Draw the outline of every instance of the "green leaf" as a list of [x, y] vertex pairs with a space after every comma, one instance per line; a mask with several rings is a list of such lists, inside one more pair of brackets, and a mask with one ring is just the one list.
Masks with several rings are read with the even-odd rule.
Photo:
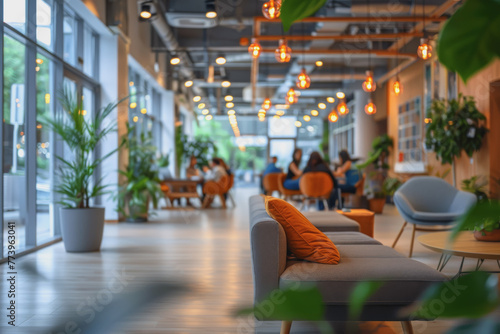
[[489, 64], [494, 57], [500, 57], [500, 0], [469, 0], [464, 3], [446, 23], [440, 33], [438, 41], [438, 55], [440, 62], [448, 68], [448, 70], [458, 72], [465, 83], [473, 74], [474, 74]]
[[369, 281], [365, 281], [357, 284], [350, 296], [349, 307], [349, 317], [350, 321], [356, 321], [361, 314], [364, 305], [367, 299], [375, 293], [383, 284], [383, 282]]
[[280, 14], [280, 16], [284, 30], [287, 31], [291, 28], [290, 27], [294, 22], [299, 21], [316, 13], [326, 2], [326, 0], [285, 0], [282, 4]]
[[489, 318], [484, 319], [480, 319], [465, 323], [455, 327], [448, 331], [447, 334], [467, 334], [474, 333], [487, 334], [491, 334], [500, 333], [500, 321]]
[[452, 242], [456, 237], [460, 231], [469, 230], [474, 230], [475, 227], [481, 225], [488, 220], [492, 220], [496, 222], [500, 221], [500, 202], [496, 201], [480, 201], [471, 208], [462, 216], [454, 227], [450, 234], [449, 241]]
[[439, 317], [442, 318], [478, 318], [486, 315], [500, 305], [498, 297], [498, 276], [483, 272], [477, 271], [472, 273], [462, 276], [446, 282], [431, 286], [423, 295], [420, 306], [412, 315], [417, 318], [432, 319]]
[[290, 321], [294, 320], [315, 321], [319, 321], [323, 320], [324, 314], [324, 305], [321, 294], [316, 286], [308, 285], [306, 286], [302, 285], [298, 288], [287, 288], [283, 290], [274, 290], [267, 299], [259, 303], [253, 309], [246, 309], [238, 311], [238, 315], [254, 314], [257, 319], [265, 319], [286, 320]]

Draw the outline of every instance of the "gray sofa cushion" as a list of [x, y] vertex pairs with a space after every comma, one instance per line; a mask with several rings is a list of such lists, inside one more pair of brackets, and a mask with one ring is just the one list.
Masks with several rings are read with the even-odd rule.
[[[348, 244], [360, 244], [360, 245], [364, 244], [381, 245], [381, 243], [374, 239], [373, 239], [366, 235], [359, 232], [326, 232], [325, 234], [333, 241], [335, 245]], [[342, 252], [341, 255], [342, 258]]]
[[390, 305], [404, 305], [414, 302], [424, 290], [434, 283], [446, 280], [445, 276], [439, 272], [419, 262], [402, 257], [367, 258], [349, 257], [342, 253], [341, 263], [335, 266], [301, 261], [289, 261], [285, 270], [282, 274], [280, 280], [280, 287], [284, 288], [291, 284], [295, 285], [299, 282], [315, 282], [320, 290], [326, 304], [348, 304], [350, 294], [355, 286], [362, 281], [372, 280], [385, 282], [376, 293], [368, 299], [367, 304], [375, 305], [379, 304]]
[[362, 245], [356, 244], [352, 245], [348, 244], [341, 244], [336, 246], [341, 254], [341, 262], [343, 257], [350, 258], [405, 258], [405, 256], [399, 253], [392, 248], [386, 246], [376, 245], [367, 245], [369, 244]]
[[347, 231], [359, 232], [360, 228], [358, 223], [334, 211], [316, 211], [312, 212], [302, 212], [307, 219], [322, 232], [326, 232]]

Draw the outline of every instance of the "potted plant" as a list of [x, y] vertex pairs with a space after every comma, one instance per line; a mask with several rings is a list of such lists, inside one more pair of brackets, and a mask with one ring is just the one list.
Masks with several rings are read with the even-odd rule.
[[475, 194], [479, 202], [480, 201], [487, 200], [488, 196], [485, 191], [485, 188], [488, 183], [488, 182], [486, 178], [481, 176], [472, 176], [471, 178], [463, 180], [462, 183], [462, 190]]
[[384, 181], [382, 187], [383, 191], [386, 195], [390, 197], [390, 198], [392, 204], [392, 199], [394, 194], [397, 190], [402, 184], [402, 183], [398, 178], [392, 177], [387, 177]]
[[496, 218], [498, 219], [488, 218], [478, 221], [476, 226], [474, 228], [474, 236], [476, 240], [481, 241], [493, 241], [500, 242], [500, 217]]
[[369, 194], [368, 196], [369, 210], [372, 211], [377, 214], [383, 213], [383, 211], [387, 198], [387, 194], [383, 191], [378, 191], [373, 193], [373, 195]]
[[157, 160], [157, 164], [159, 173], [159, 177], [162, 181], [166, 179], [171, 178], [171, 174], [169, 168], [168, 168], [170, 164], [170, 154], [160, 154]]
[[130, 126], [127, 122], [127, 133], [123, 139], [123, 145], [128, 151], [128, 164], [125, 170], [118, 171], [125, 177], [125, 182], [120, 188], [118, 196], [118, 211], [130, 222], [147, 222], [148, 218], [149, 204], [151, 200], [156, 208], [158, 201], [162, 196], [158, 171], [154, 165], [156, 151], [156, 147], [152, 145], [152, 137], [150, 132], [145, 133], [143, 132], [137, 136], [135, 126]]
[[460, 94], [457, 100], [433, 100], [426, 116], [430, 121], [426, 126], [426, 136], [425, 141], [426, 147], [434, 151], [438, 159], [443, 164], [447, 163], [452, 165], [453, 183], [456, 187], [455, 159], [460, 157], [464, 151], [471, 158], [474, 152], [480, 150], [485, 136], [488, 131], [484, 124], [486, 118], [477, 108], [473, 97], [464, 96]]
[[62, 238], [67, 252], [82, 252], [99, 251], [101, 243], [104, 225], [105, 209], [101, 207], [91, 207], [91, 199], [106, 193], [106, 185], [101, 184], [102, 179], [94, 180], [94, 172], [101, 164], [105, 160], [119, 149], [114, 150], [99, 158], [94, 157], [95, 149], [108, 134], [116, 130], [116, 122], [104, 122], [105, 120], [121, 101], [117, 103], [108, 105], [103, 109], [96, 111], [94, 115], [85, 115], [82, 102], [82, 97], [65, 89], [60, 100], [64, 113], [54, 118], [44, 116], [42, 123], [57, 134], [69, 149], [71, 156], [56, 156], [57, 160], [61, 163], [58, 174], [59, 178], [56, 190], [61, 196], [59, 203], [64, 206], [60, 208], [61, 228]]

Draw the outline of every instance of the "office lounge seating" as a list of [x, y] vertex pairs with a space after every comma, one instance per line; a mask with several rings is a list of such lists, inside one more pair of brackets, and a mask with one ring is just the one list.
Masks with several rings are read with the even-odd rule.
[[218, 196], [223, 208], [226, 209], [226, 198], [223, 196], [230, 190], [231, 181], [230, 176], [226, 175], [216, 182], [214, 181], [209, 181], [205, 182], [203, 186], [203, 190], [204, 198], [202, 208], [208, 208], [211, 204], [216, 196]]
[[294, 190], [286, 189], [283, 184], [286, 179], [286, 174], [282, 173], [278, 176], [278, 187], [281, 194], [285, 200], [289, 200], [293, 198], [293, 197], [302, 196], [302, 192], [299, 190]]
[[453, 223], [471, 207], [476, 203], [476, 197], [474, 194], [458, 190], [442, 179], [437, 177], [426, 176], [412, 178], [403, 184], [396, 192], [393, 197], [394, 203], [398, 211], [405, 221], [392, 246], [394, 248], [408, 223], [413, 224], [412, 236], [410, 246], [409, 257], [412, 257], [415, 235], [415, 231], [433, 231], [446, 230], [452, 227]]
[[[329, 232], [325, 233], [335, 244], [340, 252], [341, 258], [339, 265], [330, 265], [301, 261], [287, 261], [287, 237], [280, 224], [269, 216], [265, 209], [264, 199], [260, 196], [252, 196], [250, 200], [250, 226], [252, 265], [254, 284], [254, 303], [256, 304], [266, 299], [272, 291], [302, 282], [315, 283], [318, 287], [325, 303], [325, 319], [331, 321], [348, 321], [349, 296], [359, 282], [370, 280], [383, 282], [383, 286], [366, 301], [359, 321], [401, 321], [406, 333], [411, 333], [410, 319], [401, 316], [401, 310], [414, 302], [422, 292], [432, 284], [447, 280], [443, 274], [419, 262], [407, 258], [390, 248], [382, 245], [378, 241], [358, 232]], [[282, 334], [288, 334], [291, 326], [290, 322], [282, 321]], [[281, 319], [259, 319], [263, 320], [283, 320]]]
[[279, 184], [280, 175], [283, 173], [270, 173], [266, 175], [265, 175], [263, 179], [263, 187], [265, 191], [266, 195], [271, 195], [275, 192], [277, 192], [281, 194]]
[[305, 205], [310, 203], [310, 201], [315, 200], [323, 201], [325, 208], [328, 208], [328, 202], [327, 202], [334, 187], [333, 182], [331, 178], [327, 173], [323, 172], [309, 172], [302, 175], [299, 182], [300, 191], [302, 192], [303, 196], [303, 201], [301, 209], [303, 209]]

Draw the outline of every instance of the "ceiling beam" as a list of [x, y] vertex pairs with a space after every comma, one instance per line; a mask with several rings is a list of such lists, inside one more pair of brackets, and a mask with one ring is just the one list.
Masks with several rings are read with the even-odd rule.
[[[416, 53], [401, 53], [397, 51], [387, 50], [360, 49], [336, 49], [338, 50], [330, 49], [312, 49], [310, 50], [295, 50], [295, 54], [318, 55], [347, 55], [362, 54], [379, 56], [384, 57], [410, 58], [416, 58], [418, 57]], [[262, 53], [274, 53], [276, 49], [262, 49]]]
[[406, 37], [410, 38], [423, 36], [423, 32], [414, 32], [410, 33], [396, 33], [374, 34], [341, 35], [319, 35], [315, 36], [307, 35], [289, 35], [285, 36], [281, 35], [255, 35], [252, 37], [262, 41], [273, 41], [282, 39], [286, 39], [287, 41], [294, 40], [300, 41], [317, 40], [338, 40], [347, 41], [352, 40], [356, 41], [363, 40], [389, 40]]
[[[377, 16], [365, 16], [364, 17], [358, 16], [332, 17], [309, 17], [299, 21], [294, 22], [294, 24], [301, 23], [328, 22], [336, 22], [359, 23], [384, 23], [393, 22], [397, 23], [412, 22], [418, 22], [422, 20], [422, 17], [412, 16], [384, 16], [386, 15]], [[425, 18], [427, 20], [431, 22], [441, 22], [448, 19], [440, 16], [445, 12], [439, 14], [436, 9], [436, 14], [433, 13], [432, 15]], [[278, 23], [282, 23], [280, 19], [267, 19], [262, 16], [256, 16], [254, 18], [254, 22]], [[456, 0], [450, 0], [456, 3]]]

